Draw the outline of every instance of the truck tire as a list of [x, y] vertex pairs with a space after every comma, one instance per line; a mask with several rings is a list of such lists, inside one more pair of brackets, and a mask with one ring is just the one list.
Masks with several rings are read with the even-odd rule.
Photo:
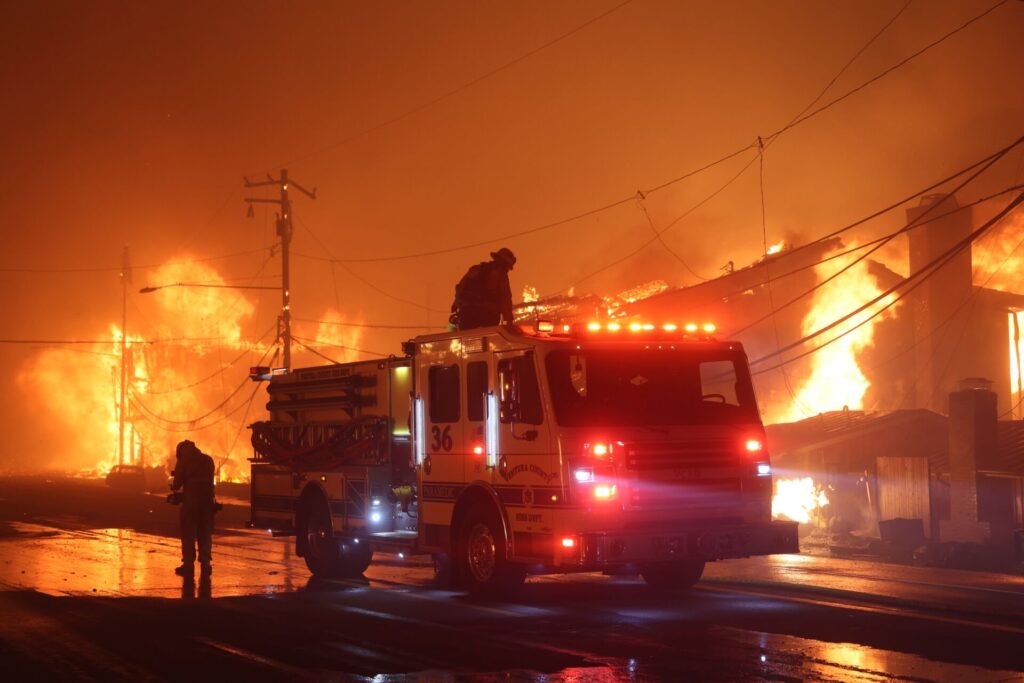
[[485, 598], [508, 597], [514, 595], [523, 585], [526, 573], [525, 568], [506, 559], [507, 543], [502, 523], [495, 509], [478, 505], [469, 510], [462, 523], [458, 538], [458, 547], [455, 560], [458, 564], [458, 575], [464, 586], [472, 596]]
[[306, 543], [304, 559], [311, 573], [318, 578], [356, 578], [362, 575], [372, 561], [373, 551], [369, 544], [352, 538], [340, 539], [334, 536], [332, 532], [329, 508], [321, 496], [307, 496], [303, 502], [300, 531], [304, 536]]
[[690, 588], [699, 581], [705, 567], [705, 562], [700, 560], [687, 560], [647, 565], [641, 568], [641, 574], [647, 584], [656, 590], [685, 590]]

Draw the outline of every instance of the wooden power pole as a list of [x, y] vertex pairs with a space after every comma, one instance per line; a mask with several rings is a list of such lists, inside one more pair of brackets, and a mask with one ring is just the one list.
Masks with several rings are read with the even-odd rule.
[[316, 200], [316, 187], [310, 192], [288, 177], [288, 169], [281, 169], [279, 178], [274, 178], [268, 174], [267, 181], [253, 182], [244, 177], [245, 188], [250, 188], [266, 186], [278, 186], [280, 190], [280, 199], [248, 198], [244, 199], [250, 206], [250, 216], [253, 203], [270, 203], [279, 205], [280, 211], [277, 217], [277, 234], [280, 238], [282, 261], [282, 280], [281, 285], [282, 305], [278, 320], [278, 336], [282, 340], [283, 352], [283, 361], [286, 373], [291, 371], [291, 355], [290, 272], [290, 243], [293, 232], [292, 210], [288, 192], [292, 186], [310, 198]]

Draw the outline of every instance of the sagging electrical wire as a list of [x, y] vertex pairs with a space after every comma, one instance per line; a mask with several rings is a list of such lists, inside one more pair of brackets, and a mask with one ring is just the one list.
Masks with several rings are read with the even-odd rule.
[[752, 367], [792, 350], [851, 319], [893, 294], [902, 287], [907, 286], [907, 290], [893, 297], [893, 301], [887, 303], [862, 320], [840, 334], [814, 348], [797, 355], [773, 366], [752, 371], [751, 375], [757, 375], [777, 369], [782, 366], [814, 353], [844, 337], [873, 319], [908, 295], [958, 254], [968, 247], [979, 237], [995, 225], [1024, 201], [1024, 193], [1021, 193], [1002, 210], [980, 227], [948, 250], [928, 263], [919, 271], [848, 313], [774, 352], [770, 353], [750, 362]]
[[[874, 245], [864, 253], [859, 255], [851, 262], [805, 291], [799, 294], [777, 308], [773, 307], [768, 313], [736, 330], [730, 332], [730, 336], [734, 336], [746, 331], [773, 317], [776, 313], [787, 308], [828, 284], [882, 248], [898, 236], [906, 233], [918, 227], [923, 223], [922, 219], [931, 213], [946, 200], [941, 200], [930, 205], [918, 216], [896, 231], [882, 238]], [[971, 183], [1014, 148], [1024, 142], [1023, 136], [1014, 143], [1000, 152], [949, 192], [947, 197], [952, 196]], [[962, 206], [956, 210], [962, 210]]]
[[[190, 384], [163, 390], [151, 390], [147, 391], [147, 395], [163, 395], [193, 388], [217, 377], [238, 363], [250, 353], [272, 332], [276, 329], [277, 323], [275, 322], [271, 327], [246, 349], [220, 369], [205, 377]], [[271, 347], [277, 340], [270, 343]]]
[[[313, 344], [323, 346], [327, 346], [374, 356], [383, 357], [388, 357], [395, 354], [384, 353], [379, 351], [371, 350], [340, 344], [315, 340], [303, 337], [295, 337], [293, 334], [293, 338], [306, 343], [302, 345], [309, 350], [317, 353], [305, 344]], [[338, 361], [329, 359], [332, 363]], [[326, 357], [321, 355], [321, 357]]]
[[[905, 66], [940, 45], [990, 14], [1010, 0], [1001, 0], [980, 13], [896, 63], [826, 103], [792, 120], [787, 124], [762, 138], [766, 144], [772, 143], [783, 134], [815, 117]], [[550, 223], [488, 239], [440, 249], [398, 255], [341, 259], [337, 262], [352, 263], [366, 263], [404, 260], [441, 255], [498, 243], [567, 224], [633, 201], [638, 193], [634, 192], [628, 196]], [[755, 141], [734, 150], [711, 162], [649, 188], [639, 191], [645, 196], [664, 189], [713, 168], [758, 146]]]

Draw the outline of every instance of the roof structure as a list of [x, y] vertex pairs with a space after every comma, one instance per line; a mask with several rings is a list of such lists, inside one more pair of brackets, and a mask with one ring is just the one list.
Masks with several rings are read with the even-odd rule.
[[[832, 451], [838, 454], [860, 452], [869, 457], [876, 455], [897, 455], [902, 443], [906, 449], [905, 453], [928, 458], [933, 472], [949, 472], [948, 441], [948, 417], [925, 409], [915, 409], [878, 413], [869, 413], [862, 411], [833, 411], [792, 423], [769, 425], [766, 429], [769, 449], [773, 456], [781, 458], [818, 451]], [[1024, 477], [1024, 420], [997, 422], [997, 448], [991, 464], [982, 471]]]

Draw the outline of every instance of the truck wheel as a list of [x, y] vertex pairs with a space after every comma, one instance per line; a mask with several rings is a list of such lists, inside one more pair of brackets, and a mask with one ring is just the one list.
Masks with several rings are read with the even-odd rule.
[[453, 586], [455, 583], [451, 563], [451, 556], [447, 553], [433, 553], [432, 559], [434, 575], [433, 580], [434, 584], [441, 587]]
[[303, 522], [300, 526], [300, 533], [304, 534], [306, 545], [304, 558], [307, 566], [314, 576], [325, 578], [356, 578], [364, 572], [372, 560], [373, 549], [365, 542], [360, 543], [355, 539], [339, 539], [332, 534], [329, 509], [323, 499], [313, 496], [305, 499], [303, 506]]
[[513, 596], [523, 585], [526, 573], [524, 568], [508, 561], [506, 557], [507, 542], [496, 510], [477, 507], [470, 510], [466, 516], [460, 530], [457, 557], [460, 578], [471, 595], [482, 597]]
[[690, 588], [700, 580], [706, 562], [698, 560], [688, 560], [648, 565], [641, 568], [641, 574], [647, 584], [653, 588], [660, 590], [684, 590]]

